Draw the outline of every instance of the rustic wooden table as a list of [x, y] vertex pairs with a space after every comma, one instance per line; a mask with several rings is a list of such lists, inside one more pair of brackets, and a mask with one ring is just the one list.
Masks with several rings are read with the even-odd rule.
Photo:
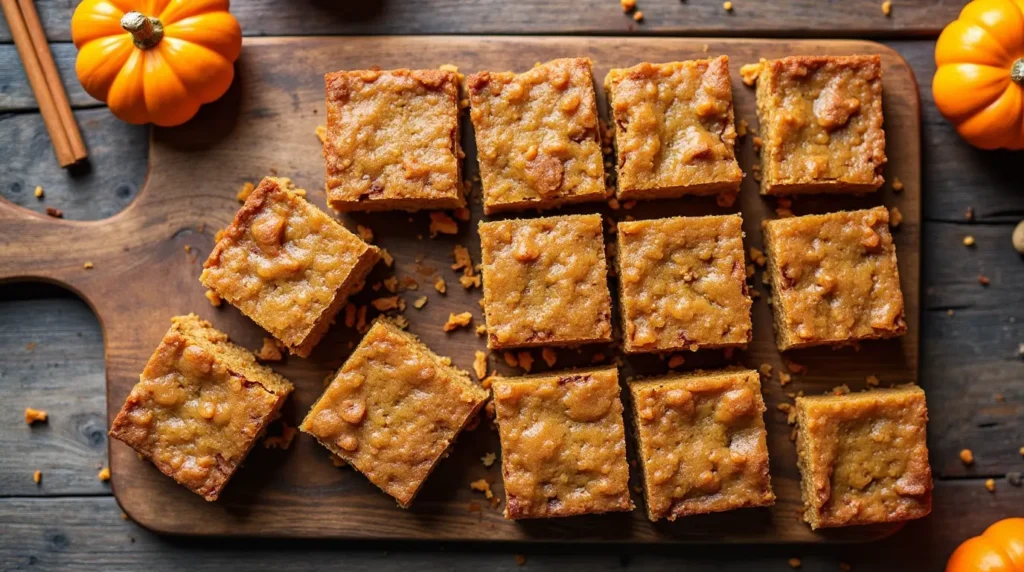
[[[1024, 489], [1008, 484], [1007, 473], [1024, 471], [1024, 358], [1024, 260], [1011, 248], [1010, 231], [1024, 213], [1019, 153], [977, 151], [964, 144], [937, 112], [931, 98], [934, 38], [962, 7], [960, 2], [940, 0], [895, 0], [890, 18], [882, 14], [880, 0], [734, 0], [735, 10], [726, 13], [718, 0], [638, 0], [646, 19], [639, 25], [623, 14], [615, 0], [432, 0], [382, 0], [354, 3], [319, 0], [251, 0], [232, 7], [247, 35], [473, 33], [706, 35], [796, 37], [864, 37], [882, 40], [907, 58], [920, 83], [923, 120], [923, 230], [921, 383], [927, 389], [931, 416], [929, 443], [936, 481], [934, 514], [875, 544], [842, 546], [687, 547], [622, 549], [610, 547], [309, 542], [163, 538], [123, 519], [109, 488], [95, 476], [106, 460], [103, 345], [100, 327], [89, 308], [72, 294], [42, 284], [2, 284], [0, 293], [0, 569], [207, 569], [241, 568], [249, 570], [343, 566], [354, 570], [415, 569], [518, 569], [517, 554], [526, 554], [526, 568], [598, 570], [612, 569], [789, 570], [788, 558], [801, 558], [803, 570], [834, 570], [844, 561], [858, 569], [939, 570], [955, 545], [996, 519], [1024, 514]], [[75, 50], [68, 40], [72, 0], [36, 1], [92, 158], [88, 166], [71, 172], [59, 170], [5, 22], [0, 19], [0, 195], [33, 211], [56, 206], [70, 219], [100, 219], [113, 215], [131, 201], [145, 178], [148, 128], [124, 125], [82, 91], [73, 75]], [[28, 405], [49, 410], [50, 423], [26, 428], [21, 415]], [[958, 452], [970, 447], [977, 461], [969, 468], [960, 463]], [[988, 493], [983, 482], [993, 477], [997, 491]], [[32, 196], [37, 185], [46, 189], [43, 201]], [[967, 234], [977, 239], [973, 248], [961, 244]], [[41, 486], [31, 480], [36, 469], [43, 471]], [[987, 288], [978, 284], [979, 273], [991, 279]]]

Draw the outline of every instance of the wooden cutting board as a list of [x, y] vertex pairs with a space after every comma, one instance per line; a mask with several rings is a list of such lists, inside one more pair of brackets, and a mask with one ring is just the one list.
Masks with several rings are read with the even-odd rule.
[[[175, 534], [460, 540], [671, 542], [815, 542], [872, 540], [893, 532], [899, 525], [856, 527], [814, 533], [799, 520], [800, 498], [795, 449], [780, 403], [790, 402], [785, 392], [822, 392], [841, 384], [863, 390], [866, 375], [878, 375], [883, 385], [917, 381], [919, 328], [920, 196], [919, 100], [914, 75], [899, 55], [880, 44], [860, 41], [562, 37], [247, 38], [231, 91], [184, 127], [153, 130], [148, 178], [137, 199], [121, 213], [104, 221], [79, 222], [47, 218], [0, 201], [0, 280], [38, 280], [62, 284], [84, 298], [97, 313], [105, 336], [109, 420], [115, 415], [174, 315], [196, 312], [246, 347], [259, 348], [264, 333], [233, 307], [211, 308], [197, 279], [217, 231], [228, 224], [239, 205], [234, 196], [243, 183], [271, 174], [290, 177], [323, 208], [323, 159], [315, 128], [325, 122], [323, 73], [343, 69], [456, 66], [466, 73], [481, 70], [526, 70], [536, 62], [566, 56], [592, 57], [598, 87], [610, 67], [730, 55], [736, 118], [757, 126], [753, 90], [740, 83], [741, 64], [793, 54], [881, 53], [883, 61], [885, 127], [888, 139], [886, 181], [899, 177], [906, 189], [896, 194], [888, 182], [879, 193], [865, 197], [799, 198], [792, 209], [799, 214], [883, 205], [900, 209], [904, 223], [894, 231], [908, 323], [907, 336], [854, 348], [803, 350], [786, 356], [808, 368], [784, 389], [776, 376], [763, 379], [773, 486], [779, 500], [771, 509], [747, 509], [656, 524], [647, 522], [638, 493], [634, 513], [512, 523], [468, 484], [483, 477], [503, 500], [499, 461], [487, 469], [480, 457], [500, 452], [496, 433], [487, 421], [461, 437], [450, 456], [440, 464], [410, 510], [403, 510], [353, 470], [334, 467], [325, 449], [303, 434], [286, 451], [257, 446], [217, 503], [208, 503], [166, 478], [117, 440], [109, 444], [114, 493], [123, 509], [134, 520], [153, 530]], [[393, 270], [379, 264], [357, 302], [362, 304], [379, 295], [370, 286], [391, 274], [416, 278], [420, 289], [404, 293], [410, 330], [461, 368], [470, 369], [474, 351], [486, 348], [472, 328], [446, 334], [441, 329], [450, 312], [473, 311], [475, 325], [481, 323], [480, 289], [463, 290], [451, 266], [453, 245], [466, 244], [478, 264], [479, 183], [474, 183], [473, 223], [461, 223], [460, 235], [429, 238], [427, 214], [385, 213], [345, 216], [347, 226], [366, 225], [396, 258]], [[761, 198], [750, 172], [756, 160], [750, 135], [739, 144], [739, 162], [748, 176], [734, 208], [720, 208], [709, 197], [656, 201], [614, 211], [602, 204], [576, 206], [563, 212], [603, 212], [616, 219], [743, 212], [747, 247], [761, 247], [760, 221], [775, 217], [776, 200]], [[337, 323], [308, 360], [291, 357], [273, 367], [294, 382], [297, 389], [284, 408], [283, 421], [294, 427], [321, 392], [323, 380], [345, 360], [359, 334]], [[785, 369], [772, 337], [771, 313], [760, 269], [752, 282], [761, 296], [753, 308], [754, 341], [730, 360], [720, 350], [688, 354], [686, 367], [715, 367], [732, 363]], [[609, 361], [617, 355], [614, 346], [559, 351], [556, 369], [591, 363], [598, 351]], [[666, 373], [666, 361], [651, 357], [626, 360], [622, 375]], [[477, 175], [471, 126], [465, 120], [462, 134], [467, 180]], [[490, 366], [506, 374], [517, 373], [494, 354]], [[448, 281], [448, 295], [440, 295], [432, 286], [437, 275]], [[422, 310], [412, 309], [412, 300], [425, 294], [430, 300]], [[547, 369], [536, 350], [534, 371]]]

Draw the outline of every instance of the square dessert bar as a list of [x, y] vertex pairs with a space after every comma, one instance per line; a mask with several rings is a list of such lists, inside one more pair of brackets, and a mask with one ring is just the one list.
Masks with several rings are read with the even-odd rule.
[[842, 346], [863, 340], [896, 337], [907, 332], [895, 248], [889, 228], [889, 211], [882, 206], [873, 209], [793, 217], [764, 222], [764, 242], [769, 262], [769, 275], [773, 290], [773, 307], [777, 344], [780, 350], [822, 345]]
[[450, 360], [436, 355], [414, 336], [384, 318], [375, 322], [307, 415], [300, 428], [361, 473], [383, 491], [396, 499], [400, 506], [407, 508], [435, 466], [446, 454], [460, 432], [474, 417], [487, 398], [489, 393], [472, 381], [467, 374], [452, 366]]
[[484, 199], [485, 214], [509, 210], [546, 209], [569, 203], [603, 200], [606, 192], [597, 107], [590, 60], [585, 57], [550, 60], [522, 74], [483, 72], [470, 75], [467, 79]]
[[628, 484], [629, 476], [617, 369], [605, 368], [511, 378], [496, 378], [492, 384], [501, 448], [503, 481], [506, 495], [505, 517], [509, 519], [560, 517], [616, 511], [631, 511], [634, 507], [630, 497]]
[[637, 439], [649, 519], [654, 521], [664, 518], [671, 520], [683, 516], [774, 504], [775, 498], [770, 485], [768, 452], [763, 414], [765, 410], [758, 373], [751, 370], [722, 370], [684, 374], [631, 382], [629, 387], [633, 403], [634, 427]]
[[856, 56], [796, 56], [761, 62], [757, 75], [756, 100], [763, 146], [761, 150], [762, 169], [761, 193], [768, 195], [807, 193], [863, 193], [877, 190], [883, 182], [882, 170], [886, 161], [883, 125], [881, 59], [878, 55]]
[[483, 301], [490, 349], [548, 346], [569, 346], [589, 343], [610, 342], [612, 338], [611, 311], [601, 216], [594, 214], [479, 223], [482, 255]]
[[460, 176], [461, 152], [459, 145], [458, 79], [454, 72], [439, 70], [417, 70], [400, 69], [389, 71], [367, 70], [328, 73], [325, 77], [326, 89], [327, 121], [323, 149], [326, 165], [326, 192], [330, 206], [339, 211], [359, 211], [441, 209], [459, 208], [465, 205]]
[[798, 430], [797, 450], [804, 505], [803, 518], [813, 529], [831, 527], [900, 521], [923, 517], [930, 512], [932, 483], [926, 440], [927, 409], [923, 390], [913, 385], [851, 394], [797, 397], [796, 404]]
[[172, 325], [153, 354], [110, 429], [110, 436], [124, 442], [164, 473], [208, 501], [216, 500], [269, 423], [277, 417], [279, 409], [293, 389], [291, 382], [258, 363], [252, 353], [229, 342], [227, 336], [193, 314], [172, 318]]
[[617, 257], [624, 344], [626, 353], [676, 351], [745, 346], [752, 339], [751, 304], [745, 276], [742, 219], [738, 214], [721, 216], [683, 217], [621, 222], [618, 226], [619, 251]]
[[743, 176], [735, 156], [736, 137], [728, 58], [723, 56], [712, 59], [659, 64], [643, 63], [627, 69], [612, 69], [606, 77], [605, 85], [615, 126], [615, 143], [617, 163], [617, 195], [619, 199], [649, 199], [724, 193], [734, 195], [738, 192]]
[[267, 177], [253, 191], [236, 215], [232, 224], [220, 234], [217, 244], [204, 264], [201, 282], [229, 302], [287, 346], [291, 353], [305, 358], [322, 337], [349, 296], [362, 288], [364, 279], [379, 258], [379, 250], [361, 240], [328, 215], [282, 185], [278, 179]]

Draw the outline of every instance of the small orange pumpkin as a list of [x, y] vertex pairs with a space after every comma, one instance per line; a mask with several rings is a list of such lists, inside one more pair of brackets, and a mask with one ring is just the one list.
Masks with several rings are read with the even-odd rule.
[[137, 124], [152, 123], [162, 126], [179, 125], [193, 117], [201, 105], [218, 99], [227, 91], [234, 77], [234, 63], [240, 54], [242, 39], [239, 24], [228, 11], [230, 0], [83, 0], [72, 16], [72, 38], [79, 51], [76, 63], [76, 74], [88, 94], [107, 103], [114, 115], [127, 122]]
[[961, 136], [971, 144], [984, 149], [1024, 149], [1024, 0], [974, 0], [965, 6], [959, 17], [945, 28], [937, 41], [935, 55], [937, 69], [933, 82], [933, 94], [938, 109], [954, 125]]
[[955, 550], [947, 563], [946, 572], [1024, 572], [1024, 518], [1008, 518], [997, 522], [986, 529], [982, 535], [968, 539]]

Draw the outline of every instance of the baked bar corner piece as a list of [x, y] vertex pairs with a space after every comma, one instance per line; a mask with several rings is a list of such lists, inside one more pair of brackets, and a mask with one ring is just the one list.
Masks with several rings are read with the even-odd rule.
[[605, 78], [611, 116], [615, 125], [615, 144], [617, 167], [617, 197], [621, 200], [667, 198], [689, 195], [725, 194], [736, 196], [743, 178], [735, 153], [736, 134], [728, 59], [727, 55], [711, 59], [654, 64], [645, 62], [627, 69], [612, 69]]
[[295, 355], [306, 357], [323, 336], [348, 297], [362, 288], [364, 279], [379, 258], [379, 250], [345, 229], [341, 224], [291, 190], [280, 179], [268, 177], [250, 194], [229, 227], [224, 230], [204, 266], [200, 281], [278, 339]]
[[761, 194], [782, 195], [806, 193], [865, 193], [877, 190], [883, 184], [883, 167], [886, 161], [883, 125], [881, 57], [877, 55], [856, 55], [852, 56], [797, 56], [762, 61], [756, 75], [756, 97], [762, 147]]
[[330, 206], [339, 211], [357, 211], [451, 209], [465, 206], [465, 200], [461, 182], [461, 166], [462, 154], [459, 143], [458, 77], [455, 72], [438, 69], [418, 70], [399, 69], [387, 71], [374, 70], [342, 71], [325, 74], [327, 121], [323, 148], [326, 166], [326, 192]]
[[752, 337], [751, 304], [745, 274], [742, 219], [739, 215], [677, 217], [619, 222], [617, 235], [619, 247], [617, 257], [624, 349], [626, 353], [689, 351], [712, 348], [746, 347]]
[[472, 381], [466, 373], [450, 365], [450, 361], [435, 354], [413, 335], [403, 330], [389, 320], [381, 318], [376, 321], [313, 406], [300, 426], [301, 430], [313, 436], [325, 447], [361, 473], [371, 482], [396, 500], [402, 508], [408, 507], [435, 466], [447, 453], [461, 431], [472, 420], [488, 397], [488, 392]]
[[843, 395], [805, 396], [796, 398], [797, 426], [797, 451], [804, 505], [803, 517], [812, 529], [903, 521], [922, 517], [930, 513], [933, 486], [926, 439], [927, 409], [923, 389], [908, 385], [891, 389], [881, 389]]
[[617, 371], [614, 367], [509, 378], [496, 378], [492, 384], [496, 416], [501, 444], [502, 470], [506, 498], [505, 518], [512, 519], [561, 517], [617, 511], [631, 511], [634, 507], [629, 491], [629, 473]]
[[611, 308], [603, 235], [603, 221], [599, 214], [480, 222], [479, 229], [482, 256], [483, 300], [489, 349], [506, 349], [523, 347], [572, 346], [590, 343], [606, 343], [612, 341]]
[[637, 439], [648, 516], [651, 521], [750, 507], [774, 505], [775, 497], [770, 484], [768, 452], [763, 414], [765, 410], [758, 373], [752, 370], [728, 369], [717, 371], [702, 371], [629, 382], [633, 406], [634, 431]]
[[882, 206], [871, 209], [792, 217], [764, 222], [764, 242], [769, 263], [768, 270], [773, 291], [773, 310], [777, 344], [780, 350], [826, 345], [834, 347], [853, 344], [865, 340], [889, 338], [904, 335], [907, 330], [895, 247], [889, 227], [889, 211]]
[[149, 460], [163, 473], [207, 500], [214, 502], [294, 388], [290, 382], [270, 369], [257, 363], [252, 353], [228, 341], [227, 336], [193, 314], [172, 318], [172, 323], [113, 422], [109, 434], [133, 448], [141, 456]]
[[521, 74], [483, 71], [468, 76], [467, 81], [483, 194], [485, 215], [509, 210], [548, 209], [565, 204], [604, 200], [606, 191], [605, 178], [599, 130], [599, 122], [591, 61], [587, 58], [563, 58], [542, 63]]

